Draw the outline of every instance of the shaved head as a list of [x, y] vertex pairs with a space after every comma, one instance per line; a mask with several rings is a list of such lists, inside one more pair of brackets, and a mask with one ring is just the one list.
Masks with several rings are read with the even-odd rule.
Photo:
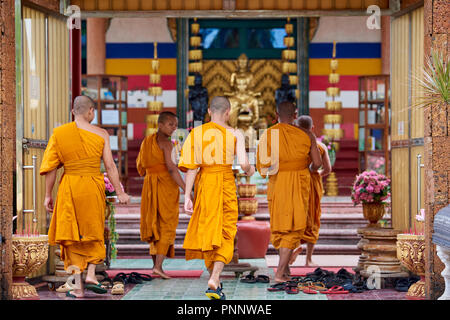
[[231, 106], [229, 101], [228, 98], [221, 96], [216, 96], [211, 100], [210, 107], [211, 113], [224, 114]]
[[280, 103], [277, 107], [277, 112], [280, 117], [281, 118], [292, 117], [294, 116], [296, 111], [296, 107], [292, 102], [287, 101]]
[[310, 130], [311, 129], [313, 125], [313, 121], [311, 117], [306, 115], [303, 115], [298, 118], [298, 125], [302, 128], [308, 130]]
[[95, 107], [95, 102], [89, 96], [81, 95], [82, 96], [77, 96], [74, 100], [73, 107], [73, 111], [74, 115], [85, 115], [90, 109], [91, 108]]
[[163, 111], [165, 112], [161, 112], [158, 117], [158, 124], [160, 123], [164, 123], [170, 119], [176, 118], [177, 120], [177, 116], [173, 113], [169, 111]]

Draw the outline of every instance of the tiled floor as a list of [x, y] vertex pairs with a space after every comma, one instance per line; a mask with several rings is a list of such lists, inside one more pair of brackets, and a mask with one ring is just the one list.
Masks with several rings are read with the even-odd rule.
[[[202, 260], [186, 261], [182, 259], [167, 259], [164, 264], [164, 268], [168, 270], [204, 270], [200, 278], [174, 278], [167, 280], [157, 278], [142, 284], [126, 284], [124, 296], [114, 296], [110, 294], [98, 295], [87, 291], [85, 300], [209, 300], [204, 294], [207, 288], [208, 274]], [[228, 300], [401, 300], [405, 299], [405, 293], [399, 292], [392, 289], [373, 290], [357, 294], [328, 295], [320, 294], [310, 295], [302, 293], [296, 294], [288, 294], [284, 292], [270, 292], [266, 290], [269, 284], [261, 283], [248, 284], [240, 282], [233, 273], [225, 272], [222, 278], [223, 288]], [[134, 269], [149, 269], [153, 266], [151, 259], [117, 259], [112, 262], [111, 269]], [[272, 265], [276, 261], [274, 257], [267, 259], [240, 259], [242, 263], [248, 263], [259, 268], [255, 274], [264, 274], [273, 279], [274, 275]], [[63, 300], [67, 299], [64, 294], [48, 290], [47, 286], [43, 285], [38, 290], [41, 300]]]

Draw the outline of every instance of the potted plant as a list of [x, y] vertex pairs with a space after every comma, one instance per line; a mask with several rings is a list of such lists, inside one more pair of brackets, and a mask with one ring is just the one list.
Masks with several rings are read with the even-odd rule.
[[353, 185], [351, 197], [352, 201], [355, 206], [362, 203], [364, 216], [369, 222], [368, 227], [379, 227], [378, 221], [384, 216], [386, 201], [390, 196], [390, 179], [383, 175], [372, 170], [370, 171], [365, 171], [357, 176]]
[[[421, 300], [425, 299], [425, 253], [424, 255], [425, 247], [425, 239], [423, 227], [424, 215], [424, 209], [422, 209], [420, 215], [417, 215], [414, 223], [414, 229], [411, 227], [409, 231], [405, 231], [397, 235], [397, 257], [405, 268], [414, 274], [420, 276], [420, 280], [417, 282], [411, 285], [406, 295], [407, 299], [414, 300]], [[418, 222], [418, 226], [416, 226], [416, 221]]]

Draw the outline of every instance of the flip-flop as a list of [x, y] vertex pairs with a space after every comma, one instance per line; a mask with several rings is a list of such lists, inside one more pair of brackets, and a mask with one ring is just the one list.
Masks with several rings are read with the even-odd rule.
[[253, 276], [255, 275], [249, 274], [247, 275], [246, 276], [241, 278], [240, 281], [240, 282], [245, 283], [253, 283], [257, 282], [257, 279]]
[[142, 284], [143, 282], [143, 280], [135, 274], [133, 273], [129, 273], [131, 274], [127, 274], [127, 282], [129, 283], [138, 284]]
[[346, 290], [344, 290], [341, 286], [337, 286], [337, 285], [332, 287], [328, 290], [324, 291], [320, 291], [320, 293], [325, 294], [347, 294], [350, 292]]
[[280, 282], [282, 283], [277, 283], [273, 285], [272, 285], [268, 288], [266, 289], [271, 292], [284, 291], [287, 285], [286, 282]]
[[297, 286], [295, 286], [287, 285], [285, 288], [285, 292], [288, 294], [298, 294], [299, 292], [299, 290]]
[[222, 284], [215, 290], [208, 288], [205, 292], [205, 294], [209, 299], [214, 300], [226, 300], [226, 297], [222, 290], [223, 290]]
[[269, 283], [270, 281], [269, 277], [266, 275], [258, 275], [256, 278], [256, 282], [265, 283]]
[[134, 275], [135, 277], [144, 281], [151, 281], [154, 279], [150, 276], [152, 275], [135, 272], [132, 272], [131, 275]]
[[309, 286], [311, 287], [305, 287], [302, 291], [303, 293], [308, 294], [317, 294], [317, 291], [312, 288], [314, 287]]
[[74, 298], [78, 298], [76, 296], [70, 293], [72, 290], [66, 292], [66, 297]]
[[61, 293], [65, 293], [74, 289], [74, 288], [71, 287], [69, 283], [65, 282], [67, 283], [65, 283], [56, 289], [55, 291]]
[[118, 282], [122, 282], [124, 285], [128, 283], [127, 275], [125, 273], [121, 272], [122, 273], [118, 273], [113, 279], [113, 283]]
[[104, 288], [102, 286], [100, 283], [94, 284], [88, 283], [86, 284], [85, 285], [85, 289], [92, 291], [95, 293], [100, 294], [106, 294], [107, 292], [108, 291]]

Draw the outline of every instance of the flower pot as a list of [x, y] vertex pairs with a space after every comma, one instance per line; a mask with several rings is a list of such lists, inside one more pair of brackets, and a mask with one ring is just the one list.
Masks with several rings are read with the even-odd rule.
[[406, 295], [407, 299], [417, 300], [421, 300], [425, 299], [425, 283], [424, 279], [425, 273], [425, 259], [424, 255], [425, 245], [425, 239], [424, 235], [404, 234], [397, 234], [397, 256], [403, 266], [413, 273], [418, 275], [421, 279], [410, 287]]
[[238, 200], [238, 204], [239, 212], [245, 215], [245, 217], [243, 217], [243, 220], [254, 220], [255, 218], [250, 216], [257, 212], [258, 206], [258, 200], [255, 198], [239, 198]]
[[25, 277], [30, 274], [40, 269], [46, 262], [48, 258], [48, 235], [41, 235], [34, 237], [25, 237], [13, 235], [12, 240], [13, 266], [13, 279], [12, 292], [14, 300], [39, 300], [39, 296], [33, 286], [25, 282]]
[[240, 197], [245, 198], [252, 198], [256, 195], [257, 189], [256, 184], [239, 184], [238, 187], [238, 193]]
[[367, 227], [379, 227], [378, 222], [383, 216], [385, 212], [385, 208], [384, 204], [380, 202], [375, 202], [377, 203], [363, 203], [363, 214], [365, 218], [365, 219], [369, 220], [369, 225], [368, 223]]

